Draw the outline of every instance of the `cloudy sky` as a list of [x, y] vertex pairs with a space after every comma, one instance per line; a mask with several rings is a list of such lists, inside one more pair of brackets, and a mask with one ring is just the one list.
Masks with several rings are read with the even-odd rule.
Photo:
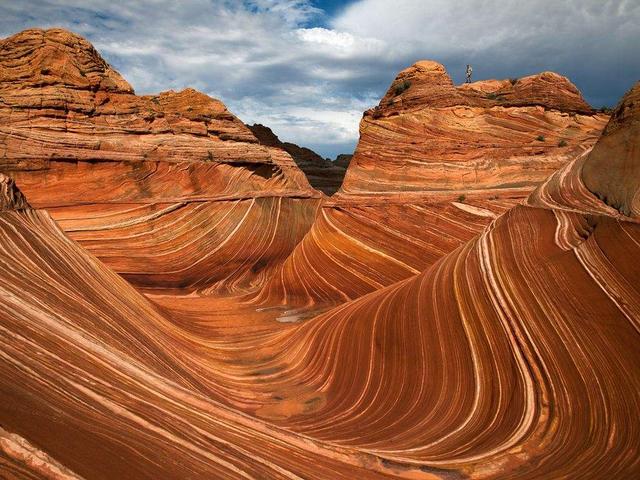
[[640, 76], [640, 0], [180, 0], [143, 0], [122, 2], [115, 0], [0, 0], [0, 36], [4, 37], [26, 28], [61, 26], [85, 36], [140, 94], [192, 86], [221, 100], [246, 123], [260, 122], [270, 126], [282, 139], [313, 148], [327, 157], [352, 150], [357, 140], [359, 121], [364, 110], [376, 104], [398, 71], [420, 59], [434, 59], [444, 64], [456, 83], [463, 80], [465, 63], [473, 64], [475, 79], [518, 77], [549, 69], [570, 77], [593, 106], [613, 105]]

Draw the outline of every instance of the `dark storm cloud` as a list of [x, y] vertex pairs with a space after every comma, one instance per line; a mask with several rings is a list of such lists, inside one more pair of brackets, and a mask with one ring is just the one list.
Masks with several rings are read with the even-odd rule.
[[285, 140], [313, 147], [328, 157], [351, 149], [357, 140], [358, 124], [362, 111], [376, 103], [398, 71], [419, 59], [430, 58], [443, 62], [456, 82], [462, 80], [464, 64], [473, 63], [476, 78], [515, 77], [550, 69], [569, 76], [582, 90], [589, 101], [596, 106], [613, 104], [640, 75], [640, 56], [637, 51], [640, 40], [640, 1], [567, 0], [563, 1], [465, 0], [359, 0], [341, 10], [331, 1], [332, 19], [319, 8], [324, 2], [303, 0], [192, 0], [188, 1], [148, 0], [133, 2], [62, 0], [0, 2], [0, 35], [5, 36], [28, 27], [63, 26], [88, 38], [105, 57], [141, 94], [191, 86], [221, 99], [245, 122], [259, 122], [269, 125]]

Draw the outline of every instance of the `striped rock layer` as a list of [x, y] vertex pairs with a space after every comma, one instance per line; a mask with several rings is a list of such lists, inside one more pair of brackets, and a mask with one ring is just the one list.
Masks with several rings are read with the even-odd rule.
[[[69, 234], [111, 267], [139, 286], [232, 289], [259, 284], [267, 271], [283, 260], [304, 234], [313, 219], [320, 194], [311, 188], [303, 174], [285, 150], [261, 145], [251, 131], [220, 102], [192, 89], [137, 97], [128, 83], [102, 59], [88, 41], [61, 29], [28, 30], [0, 41], [0, 171], [10, 175], [36, 208], [47, 208]], [[246, 256], [242, 251], [247, 242], [255, 246]]]
[[548, 176], [592, 147], [605, 125], [607, 116], [593, 112], [574, 85], [565, 77], [549, 72], [519, 79], [482, 81], [455, 87], [441, 64], [423, 60], [401, 72], [377, 107], [364, 113], [360, 126], [360, 140], [340, 191], [324, 204], [311, 230], [256, 298], [257, 303], [292, 305], [299, 309], [322, 308], [361, 296], [424, 270], [442, 256], [474, 237], [495, 217], [522, 200]]
[[525, 201], [492, 220], [480, 233], [417, 274], [334, 308], [305, 322], [284, 324], [266, 321], [261, 329], [237, 328], [234, 334], [219, 335], [204, 321], [183, 321], [160, 308], [63, 233], [48, 213], [11, 200], [19, 197], [14, 188], [4, 188], [0, 216], [0, 469], [17, 478], [327, 478], [495, 479], [580, 478], [636, 478], [640, 473], [640, 430], [635, 421], [640, 405], [640, 265], [632, 260], [640, 256], [640, 134], [639, 82], [620, 103], [599, 141], [590, 152], [573, 159], [536, 188]]
[[442, 65], [431, 61], [421, 61], [399, 73], [378, 106], [366, 112], [360, 126], [361, 137], [343, 186], [343, 192], [361, 195], [376, 192], [419, 192], [437, 190], [483, 190], [536, 185], [595, 141], [607, 120], [607, 116], [593, 112], [574, 85], [565, 77], [549, 72], [519, 79], [483, 81], [455, 87]]

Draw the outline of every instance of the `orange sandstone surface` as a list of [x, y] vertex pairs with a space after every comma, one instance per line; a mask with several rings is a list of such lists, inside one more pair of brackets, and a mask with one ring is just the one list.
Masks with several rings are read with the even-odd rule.
[[[568, 80], [550, 72], [513, 81], [484, 81], [455, 88], [440, 65], [423, 61], [402, 72], [380, 104], [362, 118], [361, 139], [340, 192], [328, 200], [312, 189], [284, 149], [262, 145], [222, 106], [220, 125], [202, 137], [191, 132], [153, 133], [137, 111], [99, 115], [29, 104], [99, 92], [116, 96], [108, 102], [141, 105], [150, 97], [138, 97], [83, 39], [62, 30], [31, 30], [2, 41], [1, 99], [22, 97], [23, 107], [0, 110], [0, 313], [0, 476], [10, 478], [77, 478], [442, 479], [634, 478], [640, 474], [640, 432], [635, 421], [640, 403], [640, 252], [640, 82], [627, 93], [609, 119], [593, 113]], [[104, 153], [118, 158], [87, 158], [86, 143], [97, 138], [109, 146]], [[156, 142], [159, 159], [137, 158], [146, 142]], [[172, 107], [163, 111], [164, 121], [208, 123], [180, 116]], [[50, 97], [41, 71], [58, 72]], [[197, 158], [201, 139], [214, 158]], [[188, 91], [179, 112], [188, 112], [191, 104]]]

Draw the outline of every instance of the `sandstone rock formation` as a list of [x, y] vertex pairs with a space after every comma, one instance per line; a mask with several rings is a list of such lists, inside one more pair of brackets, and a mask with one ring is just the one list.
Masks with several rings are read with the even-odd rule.
[[[319, 194], [312, 189], [289, 155], [281, 149], [260, 145], [251, 131], [220, 102], [192, 89], [137, 97], [128, 83], [102, 59], [86, 39], [60, 29], [42, 30], [33, 29], [0, 41], [0, 171], [10, 174], [36, 208], [47, 208], [64, 229], [84, 246], [135, 284], [152, 287], [218, 287], [226, 289], [245, 288], [263, 281], [268, 271], [283, 260], [306, 232], [315, 215]], [[254, 247], [246, 250], [246, 242]]]
[[[20, 207], [16, 188], [4, 188], [0, 216], [0, 387], [0, 468], [23, 478], [316, 478], [320, 479], [385, 478], [438, 479], [636, 478], [640, 472], [640, 433], [634, 421], [640, 406], [640, 264], [631, 260], [640, 256], [640, 176], [634, 175], [639, 165], [640, 82], [623, 99], [594, 149], [573, 159], [535, 189], [523, 204], [507, 209], [476, 236], [415, 275], [341, 305], [307, 322], [285, 324], [264, 320], [264, 330], [237, 328], [223, 336], [212, 330], [206, 313], [173, 317], [165, 313], [65, 234], [45, 211]], [[258, 320], [248, 317], [242, 327]]]
[[259, 141], [261, 144], [282, 149], [289, 153], [299, 167], [304, 173], [312, 186], [328, 195], [333, 195], [341, 186], [348, 164], [333, 162], [322, 157], [313, 151], [307, 148], [299, 146], [289, 142], [281, 142], [271, 129], [261, 124], [254, 124], [247, 126]]
[[401, 72], [377, 107], [364, 113], [360, 126], [360, 140], [340, 191], [321, 207], [321, 213], [308, 234], [256, 298], [259, 303], [288, 305], [294, 314], [299, 309], [324, 308], [355, 298], [420, 272], [444, 255], [472, 238], [497, 216], [526, 197], [540, 182], [573, 159], [589, 150], [603, 129], [608, 117], [592, 111], [575, 87], [565, 77], [547, 72], [518, 80], [484, 81], [455, 87], [441, 64], [424, 60]]
[[[640, 252], [640, 217], [636, 209], [621, 207], [620, 196], [613, 195], [615, 180], [638, 168], [640, 107], [634, 100], [640, 92], [640, 82], [624, 99], [592, 153], [575, 159], [531, 193], [526, 206], [516, 206], [492, 222], [479, 236], [444, 257], [422, 273], [343, 305], [300, 326], [294, 337], [306, 347], [293, 355], [295, 340], [288, 339], [290, 350], [268, 366], [290, 365], [280, 377], [283, 383], [292, 377], [309, 379], [327, 398], [322, 407], [294, 423], [309, 434], [337, 441], [344, 435], [359, 446], [390, 456], [393, 463], [440, 467], [440, 478], [622, 478], [640, 472], [638, 430], [628, 423], [628, 415], [640, 406], [640, 287], [640, 264], [629, 260]], [[640, 191], [640, 176], [634, 175], [617, 185], [625, 199], [636, 198]], [[388, 440], [392, 434], [395, 444], [389, 449]]]
[[[284, 478], [313, 475], [317, 478], [389, 478], [363, 469], [363, 460], [351, 451], [316, 442], [246, 416], [223, 405], [210, 388], [224, 378], [206, 378], [216, 371], [208, 368], [199, 340], [167, 321], [150, 302], [116, 274], [66, 236], [45, 210], [0, 210], [1, 263], [0, 290], [0, 474], [3, 478], [13, 472], [17, 478], [96, 479], [129, 478]], [[225, 349], [209, 351], [214, 356]]]
[[[400, 73], [378, 106], [365, 113], [360, 127], [361, 137], [353, 160], [355, 168], [350, 168], [344, 182], [343, 192], [353, 194], [366, 194], [370, 192], [447, 190], [481, 190], [535, 185], [583, 150], [585, 145], [595, 141], [608, 117], [593, 112], [575, 87], [565, 77], [549, 72], [520, 79], [512, 85], [510, 81], [483, 81], [455, 87], [442, 66], [434, 62], [419, 62]], [[398, 85], [408, 85], [398, 94]]]
[[615, 111], [602, 136], [583, 168], [584, 185], [608, 205], [627, 216], [636, 217], [640, 216], [640, 194], [637, 188], [637, 182], [640, 177], [640, 164], [637, 160], [638, 151], [634, 147], [640, 135], [640, 89], [636, 87], [629, 92]]

